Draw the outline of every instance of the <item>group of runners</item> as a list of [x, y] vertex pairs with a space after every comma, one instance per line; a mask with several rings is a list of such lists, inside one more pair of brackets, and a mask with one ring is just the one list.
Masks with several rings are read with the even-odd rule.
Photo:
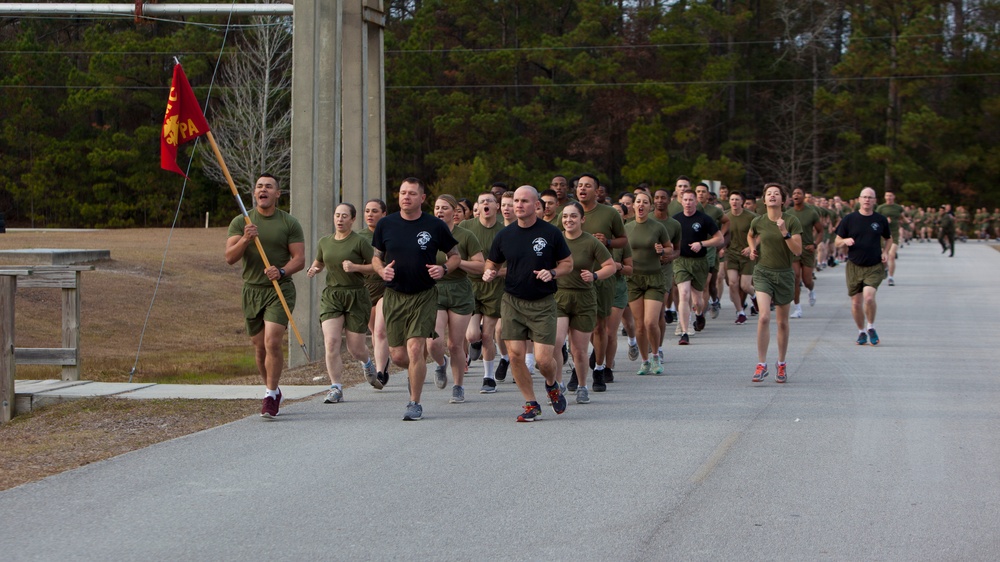
[[[756, 313], [758, 361], [750, 380], [761, 383], [767, 376], [771, 318], [776, 325], [777, 355], [775, 382], [785, 383], [790, 317], [801, 317], [800, 295], [807, 294], [811, 306], [816, 298], [813, 282], [818, 264], [835, 264], [841, 248], [847, 261], [848, 290], [859, 334], [857, 343], [877, 345], [875, 292], [886, 273], [902, 220], [875, 212], [875, 191], [866, 187], [858, 201], [858, 211], [846, 212], [851, 202], [810, 198], [802, 189], [767, 183], [759, 200], [721, 187], [717, 198], [704, 183], [693, 186], [689, 177], [678, 177], [671, 192], [642, 185], [611, 203], [596, 173], [569, 179], [557, 175], [543, 192], [527, 185], [511, 190], [498, 182], [471, 201], [444, 194], [432, 199], [421, 179], [408, 178], [399, 185], [399, 213], [387, 214], [386, 202], [374, 198], [363, 205], [363, 227], [355, 228], [358, 211], [351, 203], [339, 203], [334, 212], [335, 232], [317, 241], [315, 255], [306, 272], [310, 278], [325, 272], [320, 314], [330, 386], [326, 403], [343, 401], [341, 343], [361, 365], [369, 385], [380, 390], [389, 382], [389, 362], [406, 371], [410, 394], [403, 420], [422, 419], [421, 396], [430, 361], [438, 389], [452, 383], [450, 403], [465, 402], [465, 375], [472, 361], [482, 361], [484, 376], [479, 393], [492, 394], [510, 374], [525, 402], [517, 421], [531, 422], [543, 413], [531, 381], [535, 370], [545, 379], [545, 397], [557, 415], [566, 410], [568, 392], [582, 405], [614, 382], [619, 329], [627, 335], [629, 360], [641, 360], [637, 376], [664, 374], [665, 325], [676, 322], [677, 345], [690, 345], [692, 335], [706, 328], [706, 315], [717, 319], [726, 285], [738, 325]], [[276, 179], [266, 174], [256, 181], [250, 225], [240, 215], [231, 222], [226, 247], [227, 263], [243, 262], [243, 309], [257, 364], [267, 387], [260, 414], [270, 420], [279, 414], [282, 343], [288, 318], [272, 283], [278, 284], [290, 309], [296, 297], [292, 275], [306, 268], [303, 229], [292, 216], [276, 207], [281, 191]], [[271, 264], [268, 268], [253, 246], [258, 238]], [[571, 356], [573, 367], [565, 383], [562, 374]]]

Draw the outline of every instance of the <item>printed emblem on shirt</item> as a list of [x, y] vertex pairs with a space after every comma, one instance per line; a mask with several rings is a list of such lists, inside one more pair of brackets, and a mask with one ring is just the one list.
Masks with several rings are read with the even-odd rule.
[[547, 241], [541, 237], [539, 237], [533, 240], [532, 247], [533, 251], [535, 252], [537, 256], [541, 256], [544, 249], [547, 245]]
[[417, 242], [421, 250], [427, 250], [427, 245], [431, 240], [431, 235], [426, 231], [421, 231], [417, 236]]
[[692, 229], [696, 232], [698, 232], [701, 230], [702, 226], [701, 224], [696, 222], [692, 225]]
[[872, 230], [876, 232], [879, 230], [879, 224], [877, 223], [872, 223], [871, 226]]

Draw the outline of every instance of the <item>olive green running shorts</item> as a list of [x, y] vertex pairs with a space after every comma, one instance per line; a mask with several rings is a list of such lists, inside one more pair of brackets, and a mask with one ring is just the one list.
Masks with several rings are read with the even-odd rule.
[[367, 288], [363, 287], [327, 287], [322, 291], [319, 318], [321, 323], [327, 320], [344, 316], [344, 328], [349, 332], [365, 334], [367, 330], [368, 321], [370, 317], [372, 306]]
[[383, 311], [386, 324], [387, 338], [390, 347], [400, 347], [406, 344], [407, 340], [415, 337], [428, 338], [437, 338], [435, 328], [437, 305], [437, 286], [412, 295], [399, 292], [387, 287], [383, 297]]
[[555, 299], [552, 294], [537, 300], [531, 301], [514, 297], [508, 293], [504, 293], [502, 297], [501, 310], [502, 321], [501, 336], [503, 340], [521, 341], [530, 340], [539, 344], [555, 345], [557, 320]]
[[557, 317], [569, 317], [569, 328], [580, 332], [592, 332], [596, 325], [596, 313], [597, 303], [595, 291], [591, 289], [561, 289], [554, 295], [557, 309]]
[[754, 270], [753, 277], [753, 284], [754, 290], [758, 293], [763, 293], [771, 295], [773, 303], [777, 306], [782, 306], [791, 303], [794, 297], [795, 278], [793, 269], [772, 269], [757, 265]]
[[846, 279], [849, 297], [861, 293], [865, 286], [873, 287], [877, 289], [885, 278], [885, 265], [881, 263], [871, 266], [859, 266], [848, 260], [846, 272]]
[[[288, 323], [288, 317], [273, 285], [244, 285], [242, 292], [242, 306], [248, 335], [253, 336], [263, 331], [265, 321], [280, 324], [287, 327]], [[279, 284], [283, 295], [290, 311], [294, 311], [296, 295], [294, 284], [290, 281]]]

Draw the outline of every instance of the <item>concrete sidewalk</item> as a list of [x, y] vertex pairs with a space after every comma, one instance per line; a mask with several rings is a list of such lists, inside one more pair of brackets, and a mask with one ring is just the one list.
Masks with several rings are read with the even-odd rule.
[[[112, 396], [131, 399], [260, 399], [262, 394], [262, 385], [205, 385], [138, 383], [115, 383], [84, 381], [38, 380], [16, 380], [15, 386], [16, 412], [21, 413], [29, 412], [34, 408], [68, 400], [104, 396]], [[304, 398], [326, 391], [329, 386], [321, 385], [298, 386], [289, 385], [281, 387], [283, 397], [292, 400]]]

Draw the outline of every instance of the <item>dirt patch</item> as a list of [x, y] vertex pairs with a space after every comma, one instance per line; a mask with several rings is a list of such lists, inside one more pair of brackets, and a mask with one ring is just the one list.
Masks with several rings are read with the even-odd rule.
[[[239, 266], [228, 266], [224, 261], [225, 228], [176, 230], [160, 229], [103, 230], [79, 232], [39, 231], [10, 231], [0, 237], [0, 249], [43, 248], [110, 249], [111, 259], [92, 263], [96, 270], [83, 273], [81, 284], [81, 379], [95, 381], [199, 384], [261, 384], [240, 310], [241, 279]], [[5, 489], [146, 446], [256, 414], [260, 401], [181, 400], [153, 401], [101, 398], [63, 403], [13, 418], [13, 422], [0, 426], [0, 489]], [[59, 289], [19, 289], [16, 296], [15, 343], [17, 347], [61, 347], [61, 297]], [[283, 372], [282, 385], [327, 384], [325, 363], [317, 362]], [[59, 366], [18, 366], [17, 379], [60, 378]], [[364, 380], [360, 367], [345, 354], [344, 385], [349, 386]]]

